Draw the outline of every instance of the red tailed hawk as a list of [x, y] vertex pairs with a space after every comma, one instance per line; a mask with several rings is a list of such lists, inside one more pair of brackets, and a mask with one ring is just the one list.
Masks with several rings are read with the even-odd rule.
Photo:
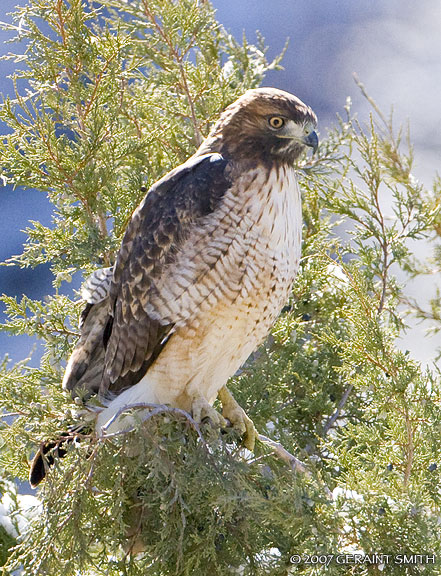
[[[190, 159], [166, 175], [153, 186], [133, 214], [113, 267], [96, 272], [86, 282], [83, 293], [88, 303], [83, 314], [82, 333], [66, 368], [63, 386], [74, 393], [80, 389], [99, 396], [105, 407], [97, 416], [97, 434], [127, 427], [127, 416], [116, 417], [124, 407], [140, 403], [166, 404], [191, 412], [197, 422], [206, 417], [221, 425], [228, 419], [245, 435], [244, 444], [252, 449], [256, 433], [253, 424], [226, 389], [226, 383], [267, 335], [287, 298], [298, 268], [301, 249], [301, 200], [293, 164], [306, 146], [317, 149], [316, 117], [312, 110], [292, 94], [272, 88], [261, 88], [248, 91], [225, 110], [209, 135]], [[34, 459], [30, 482], [35, 486], [45, 475], [44, 456], [39, 453]], [[218, 395], [223, 405], [223, 417], [211, 406]]]

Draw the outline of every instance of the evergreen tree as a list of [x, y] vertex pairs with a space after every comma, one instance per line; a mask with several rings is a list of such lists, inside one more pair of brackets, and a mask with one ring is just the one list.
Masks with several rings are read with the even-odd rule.
[[[304, 199], [304, 240], [302, 264], [292, 295], [267, 342], [231, 382], [232, 393], [252, 417], [262, 438], [253, 454], [243, 450], [233, 432], [220, 433], [196, 423], [184, 412], [164, 408], [153, 411], [134, 431], [99, 438], [86, 433], [69, 445], [65, 459], [56, 461], [39, 493], [42, 508], [19, 537], [19, 545], [11, 553], [4, 573], [20, 569], [27, 575], [245, 575], [321, 574], [329, 560], [328, 574], [420, 574], [441, 574], [440, 562], [433, 564], [430, 556], [441, 554], [440, 530], [441, 382], [439, 367], [423, 368], [394, 344], [403, 329], [402, 290], [394, 275], [395, 269], [415, 270], [408, 244], [440, 232], [440, 182], [429, 193], [412, 175], [412, 152], [373, 103], [372, 117], [360, 124], [352, 115], [349, 101], [336, 126], [322, 140], [318, 156], [303, 160], [298, 167]], [[112, 263], [130, 214], [154, 181], [191, 155], [223, 108], [248, 88], [259, 86], [266, 72], [280, 63], [266, 61], [264, 44], [238, 43], [216, 22], [211, 4], [202, 0], [31, 0], [15, 14], [17, 37], [25, 51], [15, 58], [23, 64], [15, 76], [16, 98], [2, 103], [0, 118], [11, 128], [0, 144], [2, 179], [11, 184], [47, 193], [54, 207], [51, 227], [32, 221], [23, 253], [7, 262], [24, 268], [49, 262], [54, 275], [54, 292], [43, 301], [3, 297], [8, 319], [2, 330], [39, 337], [46, 349], [38, 369], [25, 360], [14, 365], [5, 357], [0, 372], [0, 404], [3, 413], [15, 416], [12, 422], [3, 421], [1, 461], [5, 476], [27, 479], [30, 457], [42, 441], [56, 440], [74, 423], [76, 406], [60, 386], [64, 363], [77, 337], [81, 300], [63, 295], [63, 286], [71, 277]], [[399, 554], [430, 554], [425, 564], [402, 566]], [[354, 565], [353, 553], [392, 555]]]

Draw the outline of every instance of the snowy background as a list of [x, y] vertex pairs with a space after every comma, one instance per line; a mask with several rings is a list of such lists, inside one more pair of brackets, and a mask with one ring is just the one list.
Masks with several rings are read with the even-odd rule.
[[[270, 58], [281, 52], [288, 36], [290, 41], [283, 63], [285, 70], [268, 74], [265, 84], [291, 91], [311, 106], [319, 116], [319, 130], [323, 135], [334, 122], [336, 113], [342, 112], [347, 96], [352, 98], [353, 106], [361, 121], [367, 119], [368, 107], [353, 80], [353, 72], [357, 74], [385, 113], [393, 106], [396, 125], [409, 119], [416, 160], [414, 175], [429, 187], [440, 165], [441, 153], [441, 112], [440, 108], [441, 78], [441, 2], [437, 0], [372, 0], [363, 3], [352, 0], [294, 0], [214, 0], [218, 20], [239, 40], [244, 30], [250, 43], [256, 40], [256, 29], [261, 32], [270, 48], [268, 54]], [[50, 206], [43, 193], [0, 188], [0, 261], [20, 252], [25, 236], [22, 232], [29, 219], [41, 220], [45, 225], [50, 224]], [[38, 298], [52, 292], [51, 276], [47, 267], [42, 266], [35, 270], [22, 270], [0, 267], [0, 293]], [[414, 326], [400, 344], [411, 350], [414, 357], [422, 361], [429, 361], [439, 343], [433, 338], [423, 343], [424, 327]], [[34, 343], [27, 337], [10, 337], [0, 334], [0, 358], [7, 352], [14, 361], [26, 357]], [[13, 70], [13, 63], [0, 61], [0, 93], [12, 95], [12, 83], [8, 76]], [[434, 278], [427, 278], [408, 285], [408, 294], [428, 297], [433, 288]], [[9, 15], [18, 0], [2, 0], [0, 4], [0, 20], [10, 21]], [[9, 36], [0, 31], [0, 53], [8, 52], [12, 47], [3, 43]], [[421, 245], [419, 256], [424, 257], [430, 248]], [[79, 286], [68, 286], [68, 291]]]

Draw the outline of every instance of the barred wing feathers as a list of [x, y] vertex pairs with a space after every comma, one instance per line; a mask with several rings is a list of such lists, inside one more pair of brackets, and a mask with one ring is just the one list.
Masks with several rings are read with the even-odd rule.
[[81, 288], [81, 296], [88, 304], [96, 304], [104, 300], [108, 296], [113, 276], [113, 267], [108, 267], [95, 270], [87, 279], [83, 284]]
[[193, 158], [171, 172], [155, 184], [135, 211], [125, 234], [113, 269], [105, 269], [86, 282], [83, 292], [88, 302], [83, 319], [82, 334], [69, 362], [63, 384], [69, 391], [81, 386], [91, 392], [109, 392], [117, 393], [139, 381], [165, 345], [175, 326], [169, 318], [163, 318], [149, 314], [149, 300], [166, 267], [172, 263], [193, 228], [199, 226], [204, 217], [215, 211], [231, 184], [228, 175], [228, 162], [218, 154], [209, 154]]

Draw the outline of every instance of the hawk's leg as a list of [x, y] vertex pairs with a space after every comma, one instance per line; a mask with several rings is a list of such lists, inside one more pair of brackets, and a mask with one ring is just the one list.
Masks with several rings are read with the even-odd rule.
[[211, 405], [202, 395], [196, 397], [193, 401], [192, 406], [192, 415], [194, 420], [199, 423], [205, 419], [209, 419], [214, 427], [225, 428], [227, 425], [225, 418], [214, 408]]
[[236, 401], [226, 386], [223, 386], [218, 393], [218, 397], [222, 404], [223, 408], [222, 412], [223, 416], [229, 420], [234, 428], [243, 436], [243, 443], [246, 448], [252, 451], [254, 447], [258, 434], [251, 419], [247, 415], [240, 405]]

